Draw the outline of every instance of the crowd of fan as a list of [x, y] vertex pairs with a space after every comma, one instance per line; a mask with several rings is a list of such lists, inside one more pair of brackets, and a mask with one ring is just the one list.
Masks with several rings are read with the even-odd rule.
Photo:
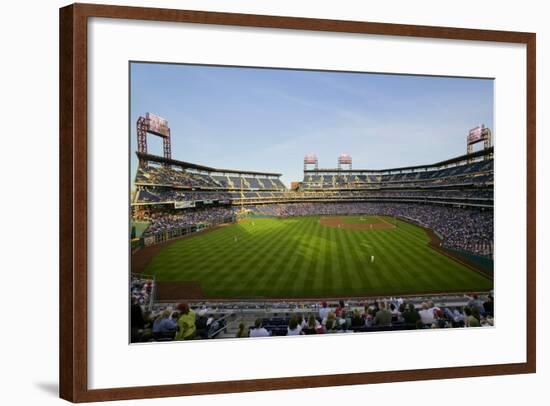
[[427, 179], [420, 181], [384, 181], [384, 180], [374, 183], [344, 182], [338, 182], [329, 179], [329, 182], [304, 182], [301, 187], [302, 190], [313, 190], [343, 188], [354, 189], [362, 187], [367, 187], [383, 189], [413, 189], [411, 188], [424, 189], [455, 186], [459, 187], [474, 186], [478, 187], [494, 183], [494, 178], [493, 173], [488, 173], [483, 175], [465, 175], [445, 178]]
[[404, 212], [399, 209], [394, 209], [392, 215], [402, 216], [407, 217], [427, 226], [435, 231], [443, 237], [443, 244], [445, 247], [469, 251], [481, 255], [490, 255], [493, 251], [493, 238], [494, 234], [493, 225], [493, 211], [483, 211], [472, 209], [463, 209], [451, 207], [444, 207], [414, 206], [410, 205]]
[[131, 312], [131, 342], [167, 341], [178, 340], [205, 339], [214, 338], [227, 327], [225, 318], [208, 312], [208, 308], [199, 308], [193, 309], [186, 303], [180, 303], [175, 308], [167, 307], [159, 311], [155, 312], [145, 308], [137, 303], [136, 301], [132, 301]]
[[375, 184], [381, 187], [420, 187], [457, 184], [477, 184], [493, 181], [493, 160], [480, 161], [441, 169], [399, 173], [386, 173], [365, 175], [359, 171], [355, 173], [306, 173], [303, 182], [303, 187], [307, 189], [330, 188], [340, 187], [353, 188], [362, 185], [370, 185]]
[[219, 206], [215, 207], [185, 210], [173, 210], [153, 212], [147, 217], [142, 218], [150, 223], [143, 235], [145, 237], [156, 234], [199, 224], [210, 224], [225, 221], [229, 222], [234, 216], [234, 212], [231, 207]]
[[[331, 305], [324, 300], [316, 311], [308, 311], [301, 313], [288, 314], [284, 317], [257, 318], [252, 326], [243, 321], [238, 325], [237, 338], [252, 337], [284, 336], [402, 330], [476, 327], [494, 326], [494, 300], [492, 294], [482, 297], [474, 294], [466, 298], [466, 304], [458, 306], [436, 305], [433, 300], [428, 300], [416, 306], [411, 299], [389, 298], [366, 302], [361, 306], [354, 306], [341, 300]], [[131, 310], [131, 324], [132, 342], [187, 340], [216, 338], [221, 331], [227, 332], [228, 323], [224, 314], [216, 315], [204, 306], [193, 309], [188, 303], [180, 303], [174, 308], [169, 306], [155, 311], [148, 310], [133, 298]]]
[[210, 188], [222, 186], [209, 176], [182, 170], [177, 170], [167, 167], [149, 165], [145, 167], [139, 167], [136, 175], [135, 182], [159, 185], [174, 185], [190, 187], [205, 187]]
[[145, 167], [139, 167], [136, 174], [135, 183], [139, 184], [171, 186], [175, 185], [181, 187], [213, 189], [238, 189], [242, 188], [258, 190], [262, 189], [267, 190], [285, 190], [286, 188], [279, 178], [275, 177], [257, 177], [250, 175], [236, 173], [232, 176], [228, 175], [217, 175], [207, 172], [200, 173], [172, 167], [149, 165]]
[[[375, 331], [448, 328], [494, 326], [494, 303], [492, 295], [488, 295], [484, 301], [475, 293], [469, 300], [466, 306], [438, 306], [431, 300], [422, 303], [418, 309], [412, 302], [406, 301], [400, 298], [377, 301], [365, 304], [364, 309], [351, 308], [343, 301], [339, 301], [336, 306], [330, 307], [327, 302], [323, 302], [317, 314], [312, 313], [308, 315], [296, 314], [287, 319], [280, 319], [276, 322], [271, 319], [257, 319], [253, 326], [246, 326], [245, 322], [240, 324], [236, 337], [253, 337], [308, 335], [317, 334]], [[286, 325], [281, 326], [280, 321], [287, 321]]]
[[[404, 198], [416, 200], [439, 200], [462, 201], [466, 202], [476, 199], [483, 203], [492, 204], [493, 194], [493, 189], [450, 190], [440, 189], [427, 189], [411, 191], [387, 190], [351, 190], [329, 191], [313, 191], [301, 192], [289, 191], [285, 192], [261, 191], [228, 192], [220, 191], [196, 191], [177, 189], [167, 187], [141, 186], [135, 201], [140, 203], [186, 201], [223, 200], [245, 199], [272, 200], [276, 199], [284, 201], [309, 199], [313, 200], [326, 199], [355, 199], [359, 198], [372, 200], [381, 199], [399, 199]], [[490, 200], [488, 203], [483, 201]]]
[[405, 191], [399, 191], [395, 190], [389, 191], [380, 191], [376, 190], [372, 191], [344, 191], [340, 194], [344, 196], [349, 196], [382, 197], [380, 198], [389, 197], [409, 197], [421, 199], [430, 198], [443, 198], [460, 199], [464, 198], [475, 199], [493, 199], [493, 190], [491, 189], [452, 190], [438, 189], [421, 189], [423, 190]]
[[233, 196], [227, 192], [203, 191], [194, 191], [161, 187], [140, 187], [136, 200], [138, 202], [163, 202], [186, 201], [222, 200], [228, 200]]
[[154, 283], [153, 279], [140, 277], [132, 274], [130, 282], [130, 295], [133, 301], [139, 305], [148, 306], [152, 303], [153, 297], [152, 298], [153, 284]]
[[259, 214], [284, 217], [316, 215], [383, 215], [399, 217], [411, 220], [435, 231], [443, 238], [443, 246], [450, 248], [464, 250], [480, 255], [491, 256], [493, 248], [493, 212], [474, 209], [469, 209], [453, 207], [416, 204], [352, 202], [348, 203], [305, 203], [262, 205], [250, 206], [251, 210]]

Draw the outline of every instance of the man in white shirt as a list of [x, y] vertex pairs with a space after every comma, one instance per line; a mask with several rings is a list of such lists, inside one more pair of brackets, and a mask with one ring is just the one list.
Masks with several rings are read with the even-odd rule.
[[428, 304], [424, 302], [423, 304], [422, 302], [422, 308], [423, 309], [418, 312], [420, 316], [421, 320], [424, 325], [431, 325], [435, 321], [434, 314], [434, 309], [430, 308]]
[[262, 320], [258, 318], [255, 322], [255, 326], [254, 328], [250, 330], [249, 337], [265, 337], [270, 336], [270, 332], [263, 327], [262, 326]]
[[322, 305], [321, 309], [319, 311], [319, 316], [321, 320], [322, 320], [326, 319], [330, 311], [330, 310], [326, 301], [323, 301], [321, 305]]

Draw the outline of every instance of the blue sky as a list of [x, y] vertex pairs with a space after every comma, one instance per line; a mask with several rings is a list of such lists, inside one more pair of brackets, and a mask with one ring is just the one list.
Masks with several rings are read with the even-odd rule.
[[[172, 131], [172, 158], [220, 168], [266, 171], [282, 173], [285, 184], [302, 179], [304, 154], [316, 152], [321, 168], [335, 168], [339, 153], [352, 154], [354, 168], [377, 169], [431, 163], [464, 154], [466, 150], [466, 136], [469, 129], [481, 123], [493, 128], [493, 80], [380, 74], [202, 66], [190, 65], [131, 63], [131, 172], [133, 178], [137, 165], [135, 154], [137, 147], [135, 123], [138, 116], [151, 112], [166, 118]], [[162, 155], [162, 142], [159, 137], [148, 136], [149, 153]]]

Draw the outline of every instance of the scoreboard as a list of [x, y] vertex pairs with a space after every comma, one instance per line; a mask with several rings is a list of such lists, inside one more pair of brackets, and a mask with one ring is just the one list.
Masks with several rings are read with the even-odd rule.
[[477, 143], [477, 142], [485, 140], [486, 136], [485, 127], [482, 123], [482, 125], [476, 127], [470, 130], [468, 134], [467, 140], [467, 144], [469, 145]]
[[167, 120], [155, 114], [151, 113], [146, 113], [146, 118], [148, 125], [148, 131], [154, 134], [165, 137], [169, 137], [169, 129]]

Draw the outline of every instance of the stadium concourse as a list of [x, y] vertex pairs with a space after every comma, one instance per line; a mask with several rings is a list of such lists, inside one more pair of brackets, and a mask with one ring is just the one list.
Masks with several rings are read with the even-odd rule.
[[[385, 216], [419, 225], [436, 234], [439, 248], [467, 260], [489, 261], [492, 275], [493, 234], [493, 152], [491, 148], [428, 165], [374, 170], [368, 169], [304, 169], [304, 179], [290, 190], [280, 180], [281, 174], [212, 168], [201, 165], [138, 152], [139, 165], [134, 183], [135, 189], [132, 195], [132, 253], [140, 251], [222, 226], [235, 223], [244, 218], [294, 218], [308, 216]], [[181, 296], [183, 303], [159, 301], [154, 277], [133, 274], [131, 281], [132, 313], [132, 341], [138, 341], [246, 336], [300, 334], [308, 333], [492, 325], [492, 295], [489, 288], [480, 293], [480, 297], [469, 296], [466, 292], [428, 295], [418, 294], [396, 299], [388, 296], [345, 298], [342, 303], [331, 298], [326, 311], [320, 304], [323, 300], [273, 301], [249, 300], [193, 301]], [[193, 325], [193, 332], [185, 331]]]

